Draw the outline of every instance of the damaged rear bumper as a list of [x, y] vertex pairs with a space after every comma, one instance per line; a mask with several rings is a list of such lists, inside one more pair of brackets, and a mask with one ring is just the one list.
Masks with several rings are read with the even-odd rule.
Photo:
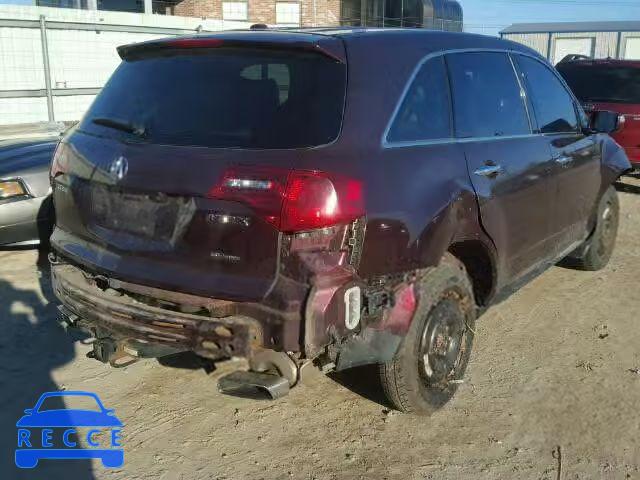
[[[321, 363], [342, 370], [361, 365], [389, 361], [394, 357], [409, 327], [416, 305], [413, 284], [401, 283], [391, 292], [388, 300], [373, 308], [378, 296], [369, 292], [366, 286], [349, 275], [328, 275], [317, 281], [303, 302], [296, 296], [279, 303], [292, 306], [286, 311], [261, 303], [226, 301], [165, 290], [92, 275], [71, 264], [57, 263], [54, 256], [51, 269], [53, 290], [62, 304], [60, 308], [64, 323], [88, 332], [94, 337], [94, 349], [91, 356], [114, 365], [121, 356], [156, 357], [180, 351], [191, 351], [206, 358], [215, 359], [234, 357], [257, 358], [266, 350], [278, 352], [300, 352], [308, 359], [322, 357]], [[363, 293], [365, 301], [357, 324], [348, 329], [345, 314], [350, 308], [345, 293], [355, 286]], [[305, 305], [303, 312], [297, 312], [294, 305]], [[287, 290], [279, 283], [273, 291]]]
[[[268, 329], [256, 319], [247, 314], [260, 306], [186, 296], [192, 300], [199, 300], [210, 307], [207, 315], [182, 312], [149, 305], [135, 299], [135, 294], [128, 290], [100, 289], [91, 278], [87, 278], [81, 269], [69, 264], [53, 264], [51, 269], [54, 292], [62, 304], [62, 313], [73, 326], [90, 333], [105, 351], [100, 360], [109, 361], [110, 354], [116, 353], [104, 347], [105, 341], [113, 344], [115, 350], [125, 349], [129, 346], [136, 350], [145, 345], [157, 351], [173, 352], [189, 350], [205, 357], [214, 359], [235, 356], [250, 357], [257, 351], [282, 337], [284, 326], [292, 321], [283, 313], [280, 319], [275, 311], [269, 312], [271, 322]], [[177, 293], [166, 291], [168, 299]], [[162, 295], [162, 291], [154, 289], [155, 293]], [[142, 290], [148, 287], [137, 286]]]

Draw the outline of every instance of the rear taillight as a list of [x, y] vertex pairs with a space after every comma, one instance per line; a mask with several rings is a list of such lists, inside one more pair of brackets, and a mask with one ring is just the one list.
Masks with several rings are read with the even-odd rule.
[[168, 48], [213, 48], [221, 46], [225, 43], [222, 39], [210, 38], [177, 38], [179, 39], [169, 40], [161, 44]]
[[213, 198], [236, 201], [249, 205], [263, 218], [282, 232], [298, 232], [312, 230], [350, 222], [364, 215], [364, 202], [361, 182], [338, 175], [315, 171], [252, 167], [239, 167], [228, 169], [219, 183], [210, 190], [209, 196]]
[[205, 37], [190, 37], [156, 41], [142, 42], [117, 47], [117, 51], [121, 58], [126, 59], [133, 55], [140, 54], [156, 51], [188, 49], [213, 48], [224, 46], [227, 42], [219, 38]]
[[68, 165], [69, 159], [69, 149], [68, 145], [62, 142], [59, 142], [56, 148], [53, 156], [49, 174], [50, 184], [58, 176], [63, 174], [67, 172]]

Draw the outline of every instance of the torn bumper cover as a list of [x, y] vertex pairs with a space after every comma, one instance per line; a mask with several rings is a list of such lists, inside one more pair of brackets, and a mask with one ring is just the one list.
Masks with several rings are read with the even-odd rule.
[[[201, 356], [215, 360], [235, 356], [251, 359], [266, 349], [278, 352], [302, 352], [308, 358], [315, 358], [325, 353], [338, 371], [365, 364], [389, 361], [394, 357], [409, 328], [416, 306], [414, 287], [412, 283], [401, 283], [394, 291], [392, 305], [380, 307], [374, 316], [364, 315], [361, 322], [351, 330], [346, 325], [345, 313], [350, 307], [344, 293], [354, 286], [365, 287], [348, 275], [329, 277], [312, 289], [305, 302], [306, 310], [303, 315], [294, 308], [298, 301], [291, 301], [291, 309], [283, 310], [259, 303], [226, 301], [159, 289], [107, 278], [88, 275], [81, 269], [68, 263], [55, 263], [55, 258], [51, 268], [53, 289], [62, 304], [60, 308], [64, 323], [88, 332], [95, 338], [93, 355], [96, 359], [118, 366], [114, 360], [126, 354], [140, 358], [161, 356], [180, 351], [192, 351]], [[373, 307], [369, 298], [366, 310], [371, 313]]]
[[[65, 311], [75, 316], [73, 326], [89, 332], [98, 340], [106, 338], [118, 345], [134, 344], [138, 346], [142, 344], [168, 347], [166, 351], [180, 351], [189, 350], [208, 358], [218, 358], [234, 356], [250, 357], [255, 351], [263, 346], [264, 328], [258, 321], [248, 316], [239, 314], [216, 317], [180, 312], [152, 306], [140, 302], [129, 296], [110, 289], [103, 290], [84, 276], [82, 270], [69, 264], [52, 265], [52, 281], [54, 292], [62, 303]], [[222, 302], [226, 307], [227, 302]]]
[[403, 284], [399, 285], [393, 293], [393, 306], [385, 310], [381, 317], [374, 321], [365, 325], [358, 333], [345, 339], [338, 348], [336, 364], [337, 371], [364, 365], [391, 361], [396, 355], [401, 346], [403, 340], [408, 332], [416, 309], [417, 301], [413, 284]]

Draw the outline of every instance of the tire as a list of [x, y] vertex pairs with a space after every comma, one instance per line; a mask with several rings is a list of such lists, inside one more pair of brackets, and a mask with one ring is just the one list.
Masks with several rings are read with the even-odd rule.
[[614, 187], [610, 186], [599, 201], [595, 230], [590, 238], [586, 241], [582, 248], [585, 253], [581, 257], [575, 258], [571, 258], [573, 266], [579, 269], [590, 271], [595, 271], [603, 269], [609, 262], [615, 247], [619, 222], [619, 201], [617, 193]]
[[477, 310], [470, 280], [462, 263], [447, 253], [439, 265], [416, 283], [417, 307], [410, 329], [394, 359], [380, 365], [380, 377], [383, 390], [390, 403], [399, 411], [423, 415], [430, 415], [449, 401], [454, 395], [467, 367], [472, 347]]

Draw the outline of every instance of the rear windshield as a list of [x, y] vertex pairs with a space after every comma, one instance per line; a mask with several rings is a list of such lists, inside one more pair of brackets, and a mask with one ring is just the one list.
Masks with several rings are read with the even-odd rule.
[[142, 141], [160, 144], [230, 148], [274, 149], [319, 146], [333, 141], [339, 133], [342, 120], [346, 81], [346, 66], [323, 55], [312, 53], [287, 53], [229, 48], [215, 51], [180, 51], [122, 62], [86, 114], [80, 128], [93, 133], [123, 135], [122, 125], [130, 126], [130, 134], [138, 134]]
[[599, 102], [640, 104], [640, 68], [599, 66], [582, 66], [558, 65], [558, 69], [580, 101], [587, 102]]

